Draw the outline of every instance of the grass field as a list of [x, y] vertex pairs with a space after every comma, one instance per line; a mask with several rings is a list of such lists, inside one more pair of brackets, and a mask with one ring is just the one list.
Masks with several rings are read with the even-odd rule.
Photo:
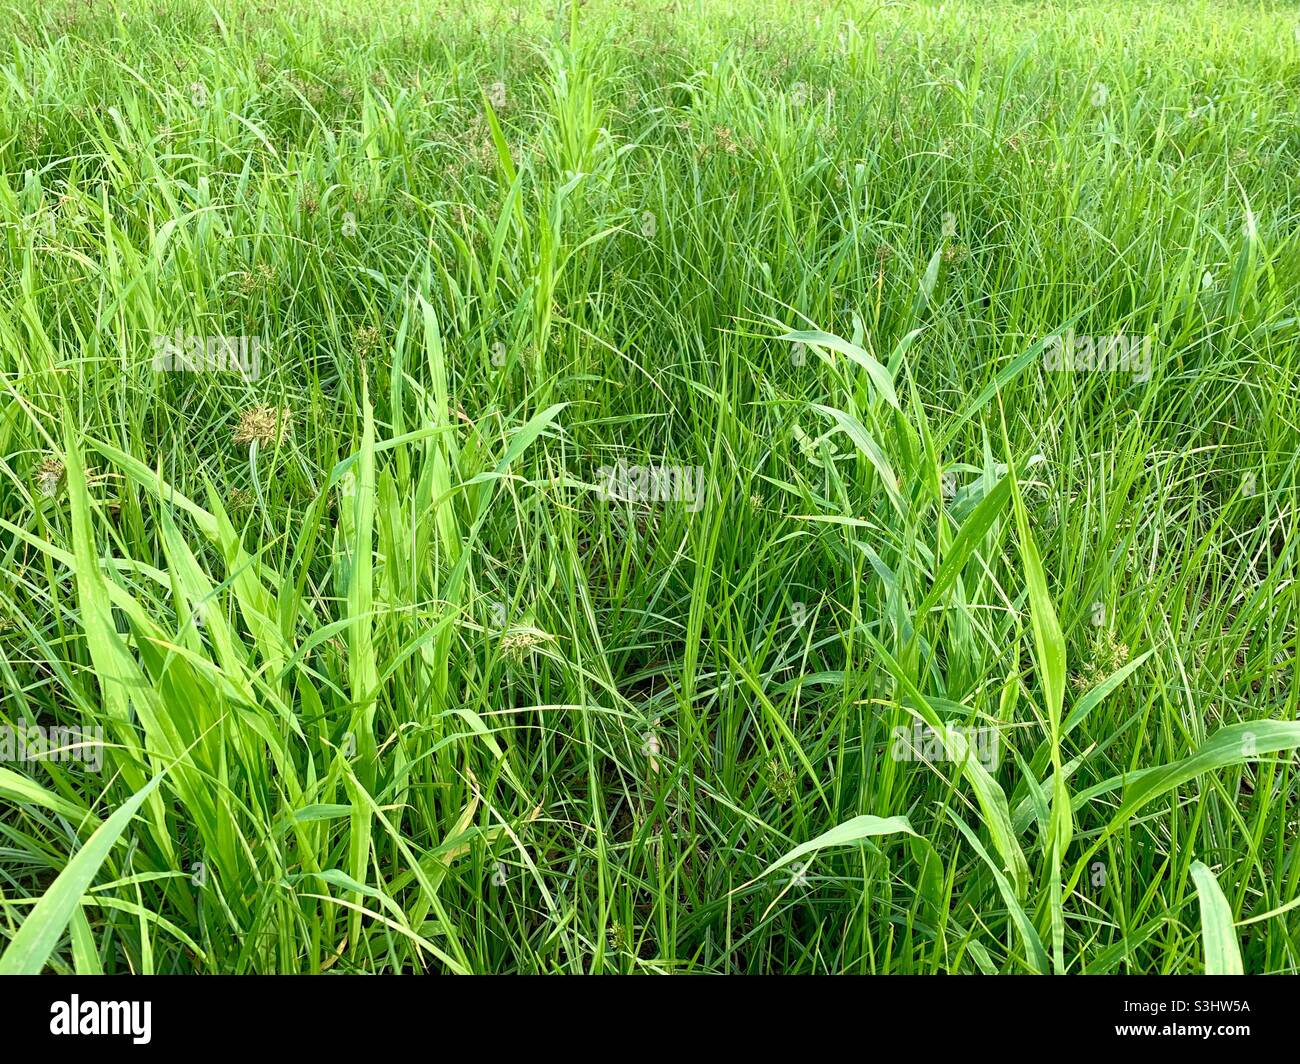
[[1300, 970], [1300, 657], [1300, 385], [1300, 23], [1293, 3], [773, 3], [763, 0], [502, 3], [6, 1], [0, 37], [0, 971], [117, 972], [1295, 973]]

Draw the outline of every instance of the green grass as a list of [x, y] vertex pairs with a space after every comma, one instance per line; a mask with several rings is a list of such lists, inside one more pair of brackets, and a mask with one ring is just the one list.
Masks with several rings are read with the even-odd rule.
[[[1299, 590], [1300, 336], [1300, 44], [1294, 5], [1266, 2], [779, 4], [755, 0], [555, 4], [63, 2], [0, 11], [0, 724], [104, 728], [101, 771], [57, 759], [0, 763], [0, 970], [76, 972], [1300, 972]], [[261, 374], [159, 372], [152, 364], [161, 337], [258, 337]], [[702, 469], [701, 500], [605, 499], [601, 469], [620, 463]], [[1150, 341], [1146, 368], [1051, 370], [1069, 334]], [[902, 761], [896, 731], [917, 725], [971, 728]]]

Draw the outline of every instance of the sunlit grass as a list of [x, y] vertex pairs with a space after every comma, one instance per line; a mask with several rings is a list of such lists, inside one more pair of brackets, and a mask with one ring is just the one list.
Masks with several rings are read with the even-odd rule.
[[[102, 764], [15, 758], [0, 767], [0, 970], [143, 972], [1172, 972], [1300, 970], [1297, 581], [1300, 43], [1293, 6], [1263, 3], [932, 4], [588, 3], [131, 3], [9, 7], [0, 20], [0, 724], [103, 728]], [[647, 478], [622, 501], [605, 491], [617, 469]]]

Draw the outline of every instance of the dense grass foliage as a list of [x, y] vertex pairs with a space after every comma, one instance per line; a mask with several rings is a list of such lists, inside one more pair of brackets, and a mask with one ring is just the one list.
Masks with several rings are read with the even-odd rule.
[[[1297, 582], [1300, 44], [1293, 5], [1265, 3], [780, 3], [759, 0], [542, 4], [53, 0], [0, 13], [0, 724], [103, 730], [102, 761], [14, 757], [0, 765], [0, 970], [108, 972], [1295, 972], [1300, 969]], [[174, 370], [157, 356], [194, 338], [233, 337], [258, 372]], [[617, 463], [686, 475], [619, 500], [603, 489]]]

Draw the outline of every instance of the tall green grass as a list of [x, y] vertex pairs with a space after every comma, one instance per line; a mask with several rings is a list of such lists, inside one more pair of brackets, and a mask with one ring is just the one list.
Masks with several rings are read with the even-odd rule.
[[[270, 4], [76, 1], [0, 12], [0, 725], [103, 727], [103, 770], [52, 760], [0, 763], [0, 970], [72, 972], [1293, 972], [1300, 971], [1297, 593], [1299, 35], [1293, 6], [1270, 3], [930, 3], [692, 2]], [[259, 337], [261, 374], [158, 372], [158, 339]], [[701, 503], [603, 498], [601, 469], [619, 464], [702, 469]], [[1149, 339], [1150, 372], [1049, 369], [1052, 346], [1067, 335]], [[899, 761], [896, 734], [915, 725], [952, 730], [938, 757]], [[996, 737], [997, 762], [980, 758], [973, 736]]]

